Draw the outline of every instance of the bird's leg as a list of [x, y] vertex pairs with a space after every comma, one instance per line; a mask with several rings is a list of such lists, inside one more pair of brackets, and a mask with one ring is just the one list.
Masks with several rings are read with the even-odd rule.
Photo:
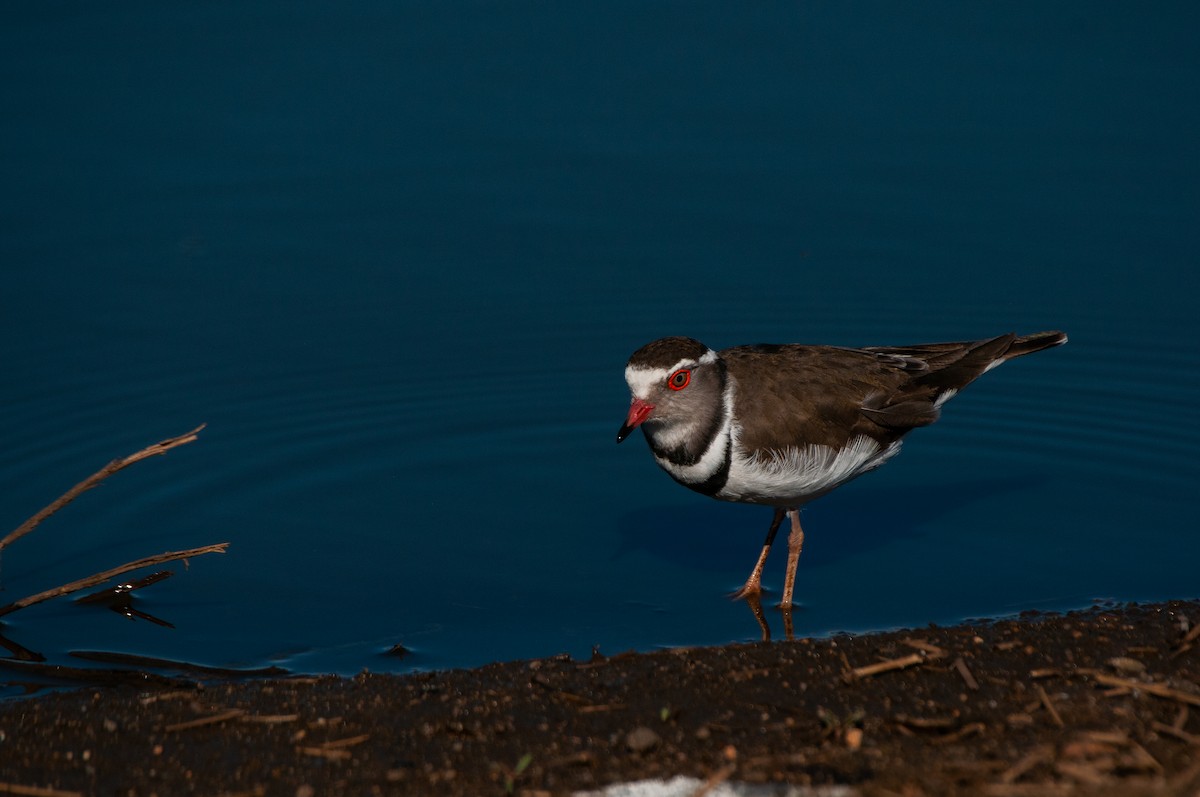
[[784, 589], [781, 605], [789, 609], [793, 604], [792, 600], [796, 571], [803, 544], [804, 534], [801, 527], [798, 508], [787, 510], [791, 523], [791, 530], [788, 540], [788, 559]]
[[743, 599], [752, 595], [756, 596], [761, 594], [761, 575], [770, 549], [776, 534], [787, 510], [777, 508], [760, 554], [755, 566], [745, 584], [730, 597], [737, 599]]

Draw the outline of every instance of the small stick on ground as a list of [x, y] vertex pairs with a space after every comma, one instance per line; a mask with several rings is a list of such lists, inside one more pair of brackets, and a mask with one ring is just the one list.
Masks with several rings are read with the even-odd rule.
[[0, 794], [20, 795], [24, 797], [83, 797], [82, 792], [61, 790], [48, 787], [33, 786], [4, 782], [0, 782]]
[[933, 739], [932, 742], [935, 745], [947, 745], [958, 741], [969, 736], [984, 733], [987, 729], [986, 723], [978, 722], [974, 722], [968, 724], [957, 730]]
[[317, 757], [322, 757], [331, 760], [344, 760], [352, 757], [352, 753], [348, 750], [344, 749], [328, 749], [323, 747], [303, 746], [299, 746], [295, 749], [302, 754]]
[[1136, 741], [1131, 740], [1129, 745], [1142, 769], [1149, 769], [1162, 776], [1165, 772], [1165, 767], [1144, 747]]
[[1020, 777], [1041, 764], [1053, 761], [1054, 757], [1054, 745], [1044, 744], [1033, 748], [1001, 775], [998, 781], [1002, 784], [1012, 784]]
[[1078, 734], [1077, 738], [1082, 741], [1094, 744], [1120, 747], [1128, 744], [1130, 740], [1128, 733], [1120, 730], [1108, 731], [1093, 731], [1084, 731]]
[[1200, 624], [1193, 625], [1177, 645], [1171, 657], [1177, 656], [1191, 649], [1193, 645], [1200, 637]]
[[975, 691], [979, 689], [979, 684], [969, 669], [962, 656], [958, 656], [953, 663], [953, 666], [960, 676], [969, 690]]
[[1097, 682], [1103, 685], [1125, 689], [1141, 691], [1154, 696], [1193, 705], [1200, 706], [1200, 696], [1172, 688], [1160, 683], [1137, 681], [1099, 673], [1093, 676]]
[[691, 797], [703, 797], [708, 794], [720, 785], [729, 779], [736, 769], [736, 765], [731, 763], [724, 766], [707, 779], [696, 791], [692, 793]]
[[20, 599], [0, 608], [0, 617], [23, 608], [100, 584], [115, 576], [137, 569], [170, 561], [189, 558], [210, 553], [225, 553], [230, 543], [226, 542], [182, 551], [166, 552], [127, 563], [80, 580]]
[[196, 440], [200, 431], [204, 428], [204, 423], [187, 433], [155, 443], [122, 459], [113, 460], [103, 468], [77, 484], [53, 502], [45, 507], [27, 520], [15, 530], [0, 540], [0, 551], [16, 540], [32, 531], [44, 520], [71, 502], [84, 492], [96, 486], [103, 480], [117, 472], [141, 460], [152, 456], [164, 454], [171, 449]]
[[927, 658], [918, 652], [910, 655], [856, 668], [851, 671], [852, 679], [860, 679], [895, 670], [903, 669], [924, 662]]
[[927, 654], [931, 658], [940, 658], [946, 655], [945, 650], [925, 640], [908, 638], [903, 640], [901, 643]]
[[233, 708], [220, 713], [188, 721], [168, 725], [164, 727], [164, 731], [169, 732], [174, 732], [196, 728], [219, 723], [242, 717], [246, 713], [244, 709], [237, 708]]
[[327, 750], [340, 749], [358, 745], [366, 741], [370, 738], [370, 734], [363, 734], [354, 736], [325, 742], [320, 745], [320, 747]]
[[1059, 727], [1065, 727], [1065, 723], [1043, 687], [1038, 683], [1036, 690], [1042, 705], [1044, 706], [1054, 722]]
[[1156, 721], [1150, 726], [1157, 731], [1166, 734], [1193, 746], [1200, 746], [1200, 736], [1189, 733], [1177, 727]]

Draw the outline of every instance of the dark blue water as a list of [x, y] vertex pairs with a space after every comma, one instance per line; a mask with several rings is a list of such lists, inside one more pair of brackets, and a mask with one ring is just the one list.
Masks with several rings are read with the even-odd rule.
[[[0, 535], [107, 461], [206, 421], [200, 441], [116, 475], [3, 552], [0, 603], [155, 552], [230, 541], [228, 555], [202, 557], [141, 594], [136, 607], [175, 624], [174, 630], [61, 600], [8, 615], [1, 633], [60, 662], [69, 650], [109, 650], [201, 662], [343, 672], [465, 666], [503, 659], [757, 639], [749, 609], [724, 597], [747, 577], [771, 514], [764, 508], [717, 504], [673, 485], [637, 439], [613, 445], [629, 399], [621, 376], [628, 353], [654, 337], [686, 333], [717, 347], [754, 342], [899, 344], [1064, 328], [1069, 346], [1005, 365], [949, 404], [939, 425], [912, 434], [898, 460], [807, 508], [796, 633], [864, 630], [1125, 600], [1196, 596], [1200, 287], [1200, 16], [1192, 4], [921, 5], [456, 4], [383, 3], [31, 4], [10, 11], [0, 34], [0, 263], [0, 442]], [[781, 587], [783, 545], [767, 566], [766, 585]], [[401, 660], [380, 655], [397, 642], [414, 652]]]

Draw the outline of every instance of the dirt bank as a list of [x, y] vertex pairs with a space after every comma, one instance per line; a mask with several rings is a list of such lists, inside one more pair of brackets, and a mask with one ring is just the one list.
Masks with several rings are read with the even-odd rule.
[[208, 684], [89, 688], [0, 703], [0, 792], [146, 795], [211, 794], [562, 794], [624, 780], [685, 774], [712, 781], [850, 784], [861, 794], [941, 795], [946, 794], [1197, 794], [1200, 790], [1200, 654], [1200, 603], [1184, 601], [869, 635], [621, 655], [581, 662], [566, 658], [493, 664], [474, 670], [387, 676], [291, 678]]

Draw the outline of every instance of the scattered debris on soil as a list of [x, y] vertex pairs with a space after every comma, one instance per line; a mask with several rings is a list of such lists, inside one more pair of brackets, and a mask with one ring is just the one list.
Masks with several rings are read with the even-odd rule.
[[579, 662], [566, 657], [489, 665], [475, 670], [342, 678], [326, 677], [92, 688], [0, 702], [0, 794], [233, 794], [340, 795], [389, 794], [567, 794], [628, 780], [693, 776], [709, 791], [720, 783], [846, 784], [857, 795], [1195, 795], [1200, 793], [1200, 601], [1128, 606], [867, 635], [625, 654]]

